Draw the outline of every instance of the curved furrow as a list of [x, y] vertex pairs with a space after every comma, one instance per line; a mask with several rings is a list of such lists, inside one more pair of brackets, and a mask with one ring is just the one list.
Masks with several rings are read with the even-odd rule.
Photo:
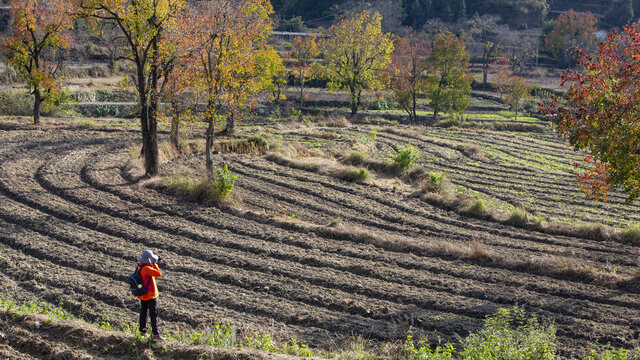
[[[634, 294], [582, 283], [501, 268], [489, 263], [456, 260], [447, 256], [424, 253], [420, 255], [386, 246], [375, 246], [340, 235], [286, 227], [256, 214], [225, 207], [209, 208], [152, 190], [130, 187], [120, 163], [128, 145], [126, 139], [111, 138], [94, 141], [76, 133], [67, 141], [64, 134], [33, 146], [11, 145], [13, 151], [0, 150], [0, 227], [0, 247], [12, 256], [7, 263], [0, 260], [0, 268], [9, 268], [13, 259], [46, 259], [48, 250], [56, 254], [38, 266], [54, 269], [51, 278], [39, 271], [33, 280], [41, 282], [47, 299], [57, 301], [65, 293], [48, 290], [58, 287], [64, 288], [65, 274], [77, 277], [85, 273], [100, 281], [122, 277], [128, 245], [157, 248], [176, 260], [167, 262], [167, 277], [162, 282], [171, 289], [161, 289], [173, 321], [197, 326], [198, 316], [208, 320], [217, 314], [230, 314], [233, 320], [264, 324], [275, 319], [277, 328], [313, 344], [330, 337], [329, 332], [348, 334], [351, 330], [379, 339], [403, 337], [396, 325], [414, 319], [420, 328], [450, 335], [456, 332], [464, 333], [478, 326], [484, 315], [492, 313], [498, 306], [524, 304], [529, 311], [555, 318], [564, 346], [575, 349], [596, 340], [619, 344], [633, 336], [632, 329], [637, 328], [640, 303]], [[492, 231], [491, 227], [476, 220], [467, 225], [465, 219], [436, 209], [429, 211], [415, 207], [415, 199], [396, 200], [377, 189], [345, 184], [318, 176], [321, 186], [314, 189], [308, 176], [276, 166], [272, 177], [283, 183], [281, 187], [259, 185], [263, 179], [245, 180], [254, 193], [265, 197], [253, 202], [259, 204], [287, 187], [287, 180], [296, 178], [296, 186], [314, 192], [327, 184], [330, 196], [347, 196], [354, 207], [360, 201], [383, 205], [386, 211], [404, 211], [402, 221], [423, 219], [460, 236], [469, 236], [464, 230], [456, 229], [458, 223], [473, 232]], [[553, 249], [544, 241], [570, 244], [571, 238], [519, 232], [507, 227], [500, 227], [502, 241], [523, 239], [541, 242], [540, 249]], [[308, 213], [312, 216], [344, 205], [314, 197]], [[96, 299], [84, 294], [96, 309], [111, 302], [113, 289]], [[105, 269], [92, 269], [80, 255], [105, 258]], [[280, 197], [305, 210], [302, 191]], [[83, 280], [67, 287], [72, 293], [94, 285]], [[244, 165], [233, 162], [249, 174], [254, 170], [243, 158]], [[527, 244], [522, 253], [536, 252], [534, 244]], [[126, 311], [116, 303], [112, 311]], [[589, 247], [607, 246], [587, 241]], [[410, 223], [401, 225], [400, 230], [412, 228]], [[330, 214], [350, 213], [341, 209]], [[375, 224], [376, 216], [366, 220]]]
[[[544, 289], [545, 292], [548, 292], [548, 289]], [[412, 264], [413, 265], [409, 265], [412, 267], [416, 266]], [[358, 255], [360, 255], [359, 253]]]
[[[407, 315], [405, 308], [410, 304], [422, 309], [437, 309], [471, 315], [481, 320], [487, 312], [475, 312], [474, 308], [492, 308], [486, 302], [470, 303], [467, 307], [456, 309], [454, 307], [466, 302], [458, 298], [447, 307], [448, 300], [436, 295], [436, 297], [419, 289], [405, 286], [399, 287], [393, 283], [376, 282], [342, 273], [311, 277], [304, 268], [293, 272], [289, 269], [292, 264], [285, 264], [280, 271], [272, 262], [267, 266], [262, 265], [262, 272], [255, 272], [259, 265], [242, 266], [219, 264], [218, 259], [210, 258], [208, 251], [202, 250], [198, 260], [197, 245], [190, 249], [180, 244], [180, 254], [165, 250], [165, 256], [172, 259], [170, 271], [198, 277], [201, 280], [213, 281], [243, 288], [248, 291], [259, 288], [262, 293], [302, 302], [312, 307], [322, 307], [354, 316], [362, 315], [375, 319], [388, 321], [411, 316], [421, 319], [448, 317], [446, 313], [413, 312]], [[55, 229], [48, 225], [43, 229], [38, 229], [37, 224], [29, 224], [29, 218], [36, 218], [35, 213], [23, 218], [0, 212], [0, 216], [3, 220], [21, 224], [22, 226], [49, 238], [53, 238], [78, 249], [86, 249], [120, 259], [131, 255], [131, 249], [127, 247], [127, 243], [119, 239], [92, 233], [77, 239], [68, 234], [80, 232], [67, 231], [66, 235], [57, 228], [65, 225], [57, 225]], [[111, 277], [123, 277], [125, 269], [105, 274]], [[348, 280], [352, 284], [359, 286], [340, 286], [340, 279]], [[461, 323], [474, 321], [468, 318], [456, 321]], [[365, 298], [357, 293], [366, 293], [372, 300]], [[241, 258], [225, 259], [238, 262]], [[349, 299], [348, 303], [340, 299]], [[47, 224], [54, 221], [47, 219]], [[348, 293], [338, 289], [345, 289]], [[408, 296], [402, 294], [413, 294]]]
[[[341, 209], [349, 206], [341, 195], [328, 193], [326, 189], [322, 194], [312, 188], [306, 188], [279, 180], [283, 173], [279, 171], [275, 171], [269, 176], [258, 175], [256, 171], [238, 168], [237, 164], [246, 167], [247, 162], [235, 161], [229, 161], [233, 166], [233, 171], [247, 177], [256, 179], [253, 183], [259, 184], [247, 187], [252, 191], [256, 191], [263, 195], [269, 195], [276, 199], [297, 205], [304, 206], [298, 201], [294, 200], [288, 201], [291, 193], [299, 192], [309, 204], [307, 208], [320, 214], [331, 213], [336, 218], [340, 218], [367, 227], [378, 228], [382, 237], [388, 230], [392, 236], [395, 231], [398, 235], [419, 237], [418, 241], [423, 241], [425, 237], [431, 239], [436, 239], [446, 236], [449, 241], [466, 243], [475, 237], [482, 237], [484, 233], [475, 233], [470, 231], [456, 233], [452, 231], [445, 233], [424, 230], [425, 226], [433, 226], [423, 221], [419, 227], [420, 221], [403, 219], [404, 224], [398, 221], [394, 222], [390, 220], [385, 224], [384, 218], [379, 217], [375, 220], [379, 213], [374, 212], [381, 209], [372, 210], [362, 205], [350, 212], [331, 209]], [[568, 241], [561, 244], [555, 239], [543, 242], [539, 240], [533, 242], [517, 243], [508, 238], [492, 237], [485, 240], [485, 244], [500, 247], [514, 251], [524, 250], [553, 255], [576, 256], [576, 249]], [[604, 264], [615, 263], [620, 266], [636, 266], [636, 258], [623, 250], [600, 244], [600, 246], [583, 246], [585, 252], [579, 255]], [[322, 201], [335, 204], [333, 207], [327, 206], [327, 210], [320, 210], [314, 204]], [[561, 245], [560, 249], [553, 248], [549, 249], [539, 247], [541, 243], [554, 246]], [[620, 255], [624, 255], [627, 259], [619, 259]], [[365, 204], [360, 199], [359, 204]], [[314, 176], [314, 180], [320, 178]], [[318, 181], [312, 181], [315, 185]], [[352, 203], [358, 203], [357, 199]], [[270, 184], [269, 186], [260, 184]], [[378, 222], [378, 226], [373, 225]]]
[[[508, 172], [503, 175], [499, 170], [489, 168], [486, 164], [479, 162], [469, 162], [463, 165], [443, 159], [437, 165], [449, 172], [456, 174], [451, 180], [471, 189], [510, 203], [521, 198], [520, 193], [510, 188], [505, 189], [504, 187], [496, 188], [496, 180], [500, 179], [505, 180], [511, 185], [516, 178], [522, 181], [513, 185], [522, 187], [523, 181], [527, 184], [525, 190], [536, 194], [536, 199], [541, 204], [533, 211], [540, 212], [546, 207], [556, 208], [558, 203], [580, 207], [580, 212], [590, 214], [597, 218], [603, 210], [615, 217], [628, 217], [628, 220], [640, 219], [640, 217], [634, 217], [633, 212], [629, 212], [628, 205], [623, 202], [627, 199], [620, 195], [611, 194], [619, 203], [584, 203], [588, 200], [575, 200], [585, 196], [575, 187], [568, 187], [564, 184], [553, 181], [547, 181], [543, 178], [550, 173], [535, 173], [535, 179]], [[553, 198], [548, 195], [548, 187], [539, 184], [551, 185], [559, 190], [565, 189], [567, 191], [556, 191]], [[511, 196], [504, 195], [504, 190], [508, 190]], [[486, 181], [476, 180], [479, 178], [486, 178]], [[573, 181], [576, 177], [572, 177], [569, 181]], [[474, 170], [476, 168], [481, 170]]]
[[[580, 244], [575, 244], [575, 238], [552, 236], [537, 232], [520, 229], [497, 224], [491, 227], [471, 219], [465, 222], [448, 219], [434, 212], [430, 214], [420, 210], [424, 205], [415, 203], [416, 206], [411, 207], [407, 206], [417, 200], [406, 198], [404, 203], [394, 210], [407, 209], [410, 214], [405, 213], [403, 218], [388, 215], [392, 210], [386, 209], [383, 213], [384, 206], [388, 204], [390, 209], [395, 205], [386, 200], [382, 194], [371, 195], [371, 190], [368, 195], [364, 190], [355, 192], [361, 199], [357, 208], [352, 209], [358, 213], [366, 212], [383, 219], [388, 218], [390, 222], [396, 221], [401, 228], [403, 224], [420, 229], [427, 227], [436, 231], [442, 231], [441, 236], [456, 238], [470, 238], [474, 236], [485, 239], [486, 243], [492, 243], [496, 240], [487, 238], [486, 234], [512, 239], [515, 238], [541, 245], [557, 246], [561, 249], [565, 249], [564, 254], [574, 254], [577, 247], [584, 249], [583, 256], [593, 258], [602, 263], [611, 263], [614, 255], [620, 256], [620, 247], [629, 248], [625, 245], [616, 244], [616, 246], [592, 240], [582, 240]], [[342, 185], [336, 185], [333, 180], [315, 175], [311, 178], [298, 175], [279, 170], [284, 167], [279, 166], [277, 170], [259, 165], [259, 161], [250, 163], [240, 160], [233, 161], [256, 171], [251, 172], [235, 170], [263, 181], [275, 185], [285, 185], [294, 190], [301, 191], [307, 195], [318, 196], [322, 199], [340, 206], [349, 206], [336, 196], [330, 196], [314, 189], [313, 186], [321, 185], [325, 187], [325, 191], [341, 190]], [[298, 183], [294, 184], [276, 180], [281, 177], [286, 177], [301, 183], [305, 182], [311, 185], [307, 188], [301, 188]], [[255, 174], [258, 172], [269, 172], [271, 176]], [[351, 189], [359, 188], [356, 184]], [[632, 259], [629, 264], [635, 264]], [[622, 253], [627, 256], [630, 252]], [[377, 203], [375, 207], [371, 205], [373, 203]], [[414, 215], [416, 219], [409, 218]], [[455, 213], [451, 213], [453, 219]]]

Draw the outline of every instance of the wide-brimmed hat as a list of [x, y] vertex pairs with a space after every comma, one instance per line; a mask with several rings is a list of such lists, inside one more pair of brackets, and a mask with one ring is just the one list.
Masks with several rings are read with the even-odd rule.
[[138, 262], [143, 263], [154, 263], [158, 261], [159, 257], [153, 254], [154, 253], [150, 250], [144, 250], [141, 256], [138, 260]]

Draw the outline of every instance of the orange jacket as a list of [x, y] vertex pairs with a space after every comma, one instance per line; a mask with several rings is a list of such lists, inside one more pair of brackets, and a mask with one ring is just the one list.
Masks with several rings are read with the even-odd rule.
[[157, 264], [148, 264], [138, 263], [137, 271], [142, 265], [145, 265], [140, 272], [143, 283], [147, 285], [147, 291], [144, 295], [137, 297], [141, 300], [145, 301], [157, 298], [159, 294], [156, 283], [155, 278], [163, 276]]

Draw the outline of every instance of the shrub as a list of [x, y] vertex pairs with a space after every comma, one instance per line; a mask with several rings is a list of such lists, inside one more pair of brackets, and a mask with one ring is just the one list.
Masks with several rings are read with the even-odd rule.
[[348, 169], [343, 171], [339, 173], [337, 177], [343, 180], [351, 182], [363, 182], [370, 177], [370, 173], [368, 169], [364, 167], [357, 169]]
[[193, 196], [193, 191], [197, 185], [197, 181], [192, 180], [187, 178], [176, 178], [166, 177], [163, 179], [163, 183], [167, 188], [168, 190], [177, 195], [186, 197], [189, 196]]
[[338, 128], [344, 128], [349, 126], [349, 121], [343, 116], [331, 116], [324, 122], [324, 126]]
[[391, 156], [392, 160], [405, 171], [409, 170], [414, 166], [414, 162], [421, 157], [416, 149], [409, 145], [405, 146], [402, 146], [397, 149], [397, 153]]
[[450, 185], [447, 178], [446, 178], [445, 174], [441, 173], [435, 173], [429, 172], [427, 175], [422, 187], [423, 192], [428, 193], [442, 193], [447, 191]]
[[201, 201], [209, 203], [214, 203], [227, 200], [234, 190], [237, 175], [232, 175], [225, 164], [223, 168], [214, 167], [217, 174], [216, 178], [206, 178], [199, 181], [193, 180], [186, 178], [164, 178], [163, 183], [168, 190], [179, 196], [190, 197], [195, 200]]
[[521, 227], [526, 225], [528, 221], [528, 216], [526, 212], [522, 209], [515, 209], [511, 214], [508, 220], [508, 222], [512, 224], [517, 226], [521, 226]]
[[25, 116], [33, 115], [33, 104], [34, 100], [33, 97], [26, 92], [22, 91], [9, 90], [0, 92], [0, 114], [4, 115]]
[[556, 328], [552, 325], [543, 325], [534, 317], [527, 317], [523, 309], [519, 308], [508, 309], [500, 308], [494, 315], [487, 318], [481, 330], [468, 336], [461, 343], [462, 349], [459, 355], [459, 359], [472, 360], [514, 359], [529, 360], [556, 359]]
[[235, 187], [235, 182], [238, 176], [236, 175], [231, 175], [226, 164], [221, 168], [215, 167], [215, 169], [217, 176], [213, 182], [213, 193], [216, 197], [220, 197], [226, 199], [233, 191]]
[[453, 352], [454, 348], [452, 344], [448, 343], [442, 346], [438, 345], [435, 349], [432, 350], [427, 339], [423, 339], [416, 343], [413, 339], [413, 335], [408, 335], [402, 346], [400, 358], [410, 360], [436, 360], [440, 359], [447, 360], [453, 359]]

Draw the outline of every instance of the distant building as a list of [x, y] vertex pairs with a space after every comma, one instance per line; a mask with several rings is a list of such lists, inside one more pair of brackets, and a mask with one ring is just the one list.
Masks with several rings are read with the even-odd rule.
[[604, 31], [605, 30], [601, 30], [595, 33], [594, 32], [594, 37], [598, 40], [605, 40], [607, 38], [608, 32]]

